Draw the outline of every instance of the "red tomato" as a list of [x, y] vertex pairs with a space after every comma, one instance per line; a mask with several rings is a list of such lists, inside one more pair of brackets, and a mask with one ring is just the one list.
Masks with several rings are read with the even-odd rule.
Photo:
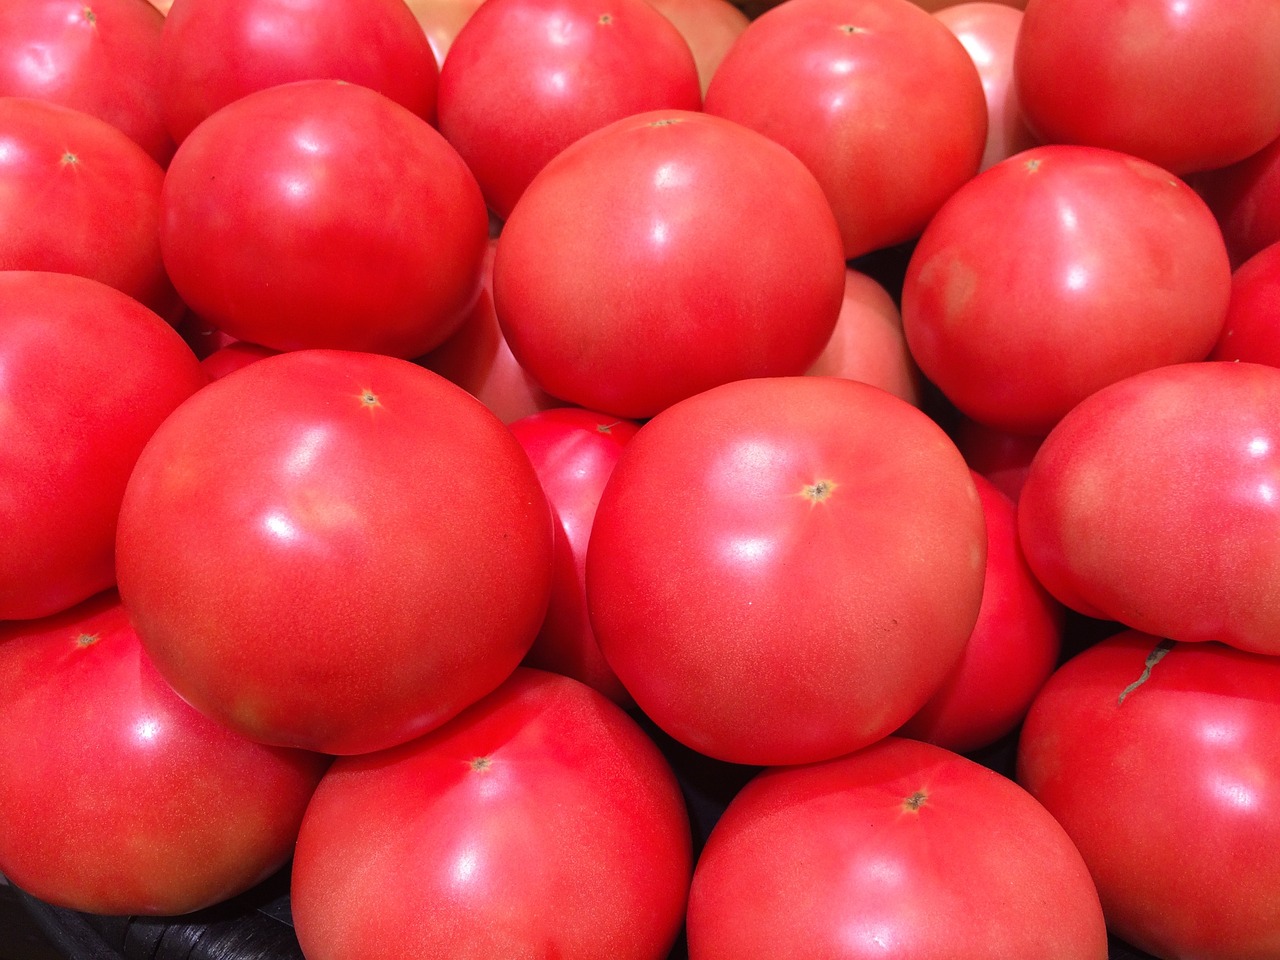
[[292, 908], [298, 936], [308, 960], [409, 956], [424, 960], [473, 960], [526, 957], [607, 957], [611, 960], [665, 960], [681, 925], [691, 869], [689, 823], [675, 779], [656, 747], [620, 709], [576, 680], [522, 669], [502, 687], [438, 731], [390, 752], [338, 760], [319, 786], [301, 829], [293, 871]]
[[1226, 319], [1220, 338], [1211, 355], [1212, 360], [1242, 360], [1280, 367], [1280, 242], [1264, 249], [1238, 268], [1233, 275], [1231, 297]]
[[986, 107], [980, 77], [961, 43], [935, 19], [906, 0], [792, 0], [771, 9], [753, 22], [723, 61], [706, 95], [706, 112], [740, 122], [787, 147], [808, 166], [820, 182], [839, 222], [846, 258], [915, 238], [947, 197], [977, 172], [986, 140]]
[[161, 47], [161, 77], [164, 119], [175, 141], [181, 143], [201, 121], [226, 105], [253, 92], [295, 81], [317, 79], [341, 80], [376, 90], [425, 120], [434, 122], [438, 72], [430, 44], [403, 0], [183, 0], [165, 19]]
[[166, 267], [185, 300], [199, 315], [235, 337], [281, 350], [323, 346], [417, 357], [440, 343], [458, 326], [477, 295], [489, 224], [478, 186], [455, 151], [423, 120], [372, 90], [336, 81], [310, 81], [276, 87], [245, 97], [211, 117], [179, 147], [164, 182], [160, 238]]
[[966, 415], [998, 430], [1044, 435], [1073, 406], [1103, 386], [1145, 369], [1207, 357], [1221, 329], [1230, 295], [1230, 267], [1220, 232], [1208, 208], [1187, 185], [1145, 161], [1097, 148], [1049, 146], [1032, 149], [1000, 163], [961, 188], [930, 223], [911, 257], [901, 297], [907, 342], [923, 373]]
[[899, 310], [889, 293], [874, 278], [849, 268], [846, 272], [843, 301], [833, 333], [822, 353], [806, 372], [811, 376], [839, 376], [877, 386], [916, 406], [921, 404], [921, 383], [918, 369], [907, 347]]
[[1280, 6], [1272, 0], [1127, 0], [1121, 4], [1087, 0], [1042, 0], [1028, 5], [1015, 52], [1015, 80], [1024, 115], [1030, 127], [1048, 142], [1082, 144], [1112, 149], [1138, 156], [1179, 174], [1232, 164], [1261, 149], [1280, 134]]
[[95, 117], [48, 102], [15, 97], [0, 97], [0, 225], [0, 263], [5, 269], [69, 273], [98, 280], [129, 295], [167, 318], [175, 321], [181, 306], [165, 273], [158, 237], [161, 189], [165, 174], [158, 164], [120, 130]]
[[499, 237], [494, 270], [494, 292], [498, 318], [516, 359], [548, 393], [585, 408], [632, 419], [650, 417], [672, 403], [719, 384], [748, 377], [802, 374], [830, 337], [840, 309], [844, 272], [836, 223], [818, 185], [792, 154], [758, 134], [725, 120], [689, 112], [659, 112], [622, 120], [580, 141], [554, 159], [529, 189]]
[[987, 531], [987, 565], [979, 617], [958, 664], [925, 706], [900, 729], [899, 733], [959, 752], [970, 752], [992, 744], [1015, 729], [1055, 667], [1062, 649], [1064, 610], [1033, 577], [1019, 546], [1016, 509], [1012, 501], [986, 479], [974, 473]]
[[1239, 265], [1270, 245], [1280, 241], [1280, 137], [1257, 153], [1233, 165], [1196, 175], [1189, 181], [1205, 199], [1217, 217], [1234, 264]]
[[1034, 456], [1043, 440], [1040, 436], [1010, 433], [986, 427], [969, 418], [961, 416], [951, 434], [970, 468], [984, 477], [1016, 504], [1020, 499], [1022, 487]]
[[91, 7], [82, 0], [25, 0], [0, 6], [0, 96], [18, 96], [46, 100], [93, 115], [125, 132], [161, 165], [167, 164], [175, 147], [160, 113], [159, 53], [164, 17], [152, 7], [132, 0], [94, 0]]
[[100, 283], [69, 275], [0, 271], [0, 544], [0, 620], [44, 617], [67, 608], [115, 584], [114, 550], [117, 516], [128, 478], [145, 443], [164, 418], [208, 381], [195, 357], [172, 328], [132, 299]]
[[511, 431], [530, 458], [557, 521], [555, 533], [555, 568], [546, 620], [525, 661], [527, 665], [566, 675], [589, 685], [625, 707], [632, 700], [603, 657], [590, 623], [585, 592], [585, 562], [589, 536], [601, 493], [623, 449], [639, 428], [635, 423], [576, 408], [558, 408], [533, 414], [511, 423]]
[[921, 411], [877, 388], [843, 379], [796, 377], [734, 382], [678, 403], [646, 424], [624, 450], [600, 500], [587, 555], [587, 595], [591, 618], [605, 657], [643, 712], [670, 735], [703, 754], [737, 763], [784, 764], [826, 759], [864, 746], [895, 730], [922, 706], [958, 660], [978, 614], [986, 553], [982, 513], [969, 472], [950, 440]]
[[1246, 960], [1275, 956], [1280, 943], [1277, 907], [1280, 902], [1280, 665], [1280, 659], [1243, 653], [1219, 644], [1173, 644], [1130, 631], [1088, 649], [1060, 669], [1041, 692], [1024, 725], [1018, 755], [1019, 780], [1049, 809], [1075, 841], [1095, 880], [1108, 923], [1116, 934], [1159, 957]]
[[1062, 601], [1083, 613], [1177, 640], [1220, 641], [1254, 652], [1280, 654], [1280, 607], [1274, 601], [1280, 563], [1280, 369], [1250, 363], [1196, 363], [1151, 370], [1107, 387], [1084, 401], [1049, 434], [1034, 459], [1019, 502], [1020, 537], [1029, 564], [1039, 580]]
[[985, 960], [1107, 960], [1108, 950], [1102, 912], [1088, 870], [1066, 834], [1046, 811], [1014, 783], [967, 759], [927, 744], [892, 737], [851, 756], [816, 765], [763, 772], [737, 795], [713, 830], [695, 870], [688, 915], [689, 960], [878, 960], [885, 957], [944, 958], [981, 956]]
[[1035, 145], [1037, 141], [1023, 121], [1014, 83], [1013, 68], [1014, 51], [1023, 15], [1021, 10], [1005, 3], [975, 0], [937, 10], [936, 18], [959, 39], [973, 60], [981, 79], [987, 106], [988, 121], [987, 138], [980, 169], [984, 170], [998, 162]]
[[256, 740], [340, 754], [380, 749], [427, 732], [500, 684], [526, 654], [546, 611], [552, 556], [551, 524], [546, 502], [527, 457], [499, 421], [460, 389], [409, 362], [367, 354], [302, 350], [261, 360], [205, 388], [164, 422], [139, 459], [121, 509], [117, 552], [120, 592], [145, 645], [166, 677], [192, 705]]
[[201, 360], [201, 364], [211, 380], [217, 380], [258, 360], [279, 352], [255, 344], [235, 341], [218, 349]]
[[663, 14], [677, 28], [688, 44], [695, 59], [701, 90], [704, 95], [712, 77], [726, 54], [750, 22], [745, 13], [728, 0], [649, 0], [650, 5]]
[[553, 157], [584, 135], [625, 117], [658, 109], [698, 110], [702, 104], [697, 69], [689, 48], [676, 28], [643, 0], [610, 0], [607, 9], [594, 0], [489, 0], [476, 11], [457, 36], [441, 73], [439, 100], [440, 129], [476, 175], [491, 210], [505, 220], [534, 177]]
[[251, 887], [281, 867], [291, 855], [305, 808], [328, 758], [258, 745], [231, 732], [185, 705], [153, 668], [115, 595], [104, 594], [54, 618], [0, 626], [0, 807], [5, 816], [0, 835], [0, 871], [26, 891], [53, 904], [102, 914], [180, 914], [214, 904]]

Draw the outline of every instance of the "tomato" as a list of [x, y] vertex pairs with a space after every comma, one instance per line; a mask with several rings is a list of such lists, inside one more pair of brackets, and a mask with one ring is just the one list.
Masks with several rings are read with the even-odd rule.
[[0, 238], [0, 262], [6, 270], [50, 271], [87, 277], [112, 286], [173, 321], [181, 309], [164, 269], [158, 237], [161, 189], [165, 174], [158, 164], [120, 130], [94, 117], [50, 102], [14, 97], [0, 97]]
[[583, 139], [556, 157], [527, 191], [499, 236], [494, 269], [494, 294], [498, 318], [515, 358], [546, 391], [574, 405], [631, 419], [648, 418], [673, 403], [718, 384], [747, 377], [801, 374], [821, 353], [839, 315], [844, 272], [836, 223], [817, 183], [792, 154], [758, 134], [720, 118], [686, 112], [656, 112], [622, 120]]
[[1244, 653], [1216, 643], [1176, 644], [1128, 631], [1087, 650], [1061, 668], [1040, 693], [1026, 720], [1019, 745], [1018, 778], [1066, 828], [1082, 854], [1097, 885], [1108, 923], [1116, 934], [1159, 957], [1243, 960], [1274, 956], [1280, 948], [1280, 753], [1280, 659]]
[[925, 706], [900, 729], [899, 734], [927, 741], [957, 752], [971, 752], [989, 745], [1012, 732], [1023, 719], [1034, 698], [1054, 670], [1062, 647], [1064, 615], [1062, 608], [1034, 578], [1019, 546], [1016, 509], [1012, 501], [985, 478], [973, 475], [984, 514], [987, 536], [987, 564], [979, 616], [959, 662]]
[[922, 371], [965, 415], [997, 430], [1043, 435], [1072, 407], [1101, 387], [1146, 369], [1207, 357], [1222, 328], [1230, 293], [1230, 266], [1220, 233], [1208, 208], [1188, 186], [1150, 163], [1115, 152], [1086, 147], [1048, 146], [1028, 150], [989, 169], [956, 192], [929, 225], [911, 257], [901, 297], [907, 342]]
[[1179, 174], [1225, 166], [1249, 156], [1280, 135], [1280, 8], [1273, 0], [1129, 0], [1123, 3], [1101, 3], [1096, 0], [1043, 0], [1028, 4], [1015, 51], [1015, 81], [1025, 120], [1047, 142], [1085, 144], [1133, 154]]
[[90, 7], [81, 0], [25, 0], [0, 6], [0, 96], [16, 96], [47, 100], [93, 115], [125, 132], [160, 164], [166, 165], [175, 147], [161, 116], [159, 75], [160, 39], [165, 19], [155, 8], [130, 0], [95, 0]]
[[875, 387], [838, 378], [797, 377], [734, 382], [705, 392], [671, 407], [646, 424], [624, 450], [600, 499], [587, 554], [587, 598], [593, 626], [606, 659], [644, 713], [671, 736], [704, 754], [739, 764], [785, 764], [827, 759], [869, 744], [896, 729], [923, 705], [957, 661], [979, 613], [985, 556], [984, 519], [968, 469], [947, 436], [919, 410]]
[[505, 220], [534, 177], [556, 155], [581, 137], [624, 117], [659, 109], [698, 110], [702, 102], [694, 56], [676, 28], [643, 0], [611, 0], [606, 10], [595, 0], [489, 0], [476, 11], [459, 33], [441, 70], [439, 100], [440, 129], [475, 174], [493, 213]]
[[279, 352], [255, 344], [235, 341], [218, 349], [201, 360], [201, 365], [212, 380], [219, 379], [255, 361]]
[[849, 258], [915, 238], [949, 195], [977, 172], [986, 140], [986, 105], [978, 73], [961, 43], [935, 19], [906, 0], [792, 0], [766, 12], [751, 24], [721, 64], [706, 94], [706, 112], [739, 122], [777, 141], [801, 159], [819, 180], [839, 222], [845, 256]]
[[1280, 241], [1280, 137], [1258, 152], [1235, 164], [1195, 175], [1188, 180], [1205, 199], [1217, 217], [1234, 264], [1238, 266], [1269, 245]]
[[162, 104], [165, 121], [174, 140], [180, 144], [200, 122], [221, 108], [253, 92], [298, 80], [337, 79], [376, 90], [425, 120], [434, 122], [438, 71], [429, 42], [403, 0], [183, 0], [166, 16], [161, 43]]
[[1231, 298], [1227, 315], [1220, 338], [1211, 355], [1212, 360], [1242, 360], [1280, 367], [1280, 242], [1265, 248], [1238, 268], [1233, 275]]
[[1034, 456], [1043, 440], [1041, 436], [1011, 433], [992, 429], [962, 415], [953, 427], [952, 436], [969, 466], [988, 480], [1016, 504], [1020, 499], [1022, 487]]
[[432, 127], [394, 102], [366, 88], [336, 81], [305, 81], [260, 91], [235, 102], [208, 119], [180, 147], [164, 180], [160, 240], [166, 268], [191, 309], [234, 337], [280, 350], [320, 347], [388, 353], [407, 358], [426, 353], [456, 329], [477, 296], [489, 224], [479, 189], [463, 162]]
[[982, 81], [988, 116], [987, 140], [980, 167], [983, 171], [998, 162], [1035, 145], [1037, 140], [1024, 123], [1014, 84], [1013, 69], [1014, 51], [1023, 15], [1020, 9], [1005, 3], [976, 0], [939, 9], [934, 16], [959, 39], [972, 58]]
[[0, 628], [0, 807], [5, 816], [0, 834], [0, 871], [26, 891], [54, 904], [104, 914], [181, 914], [214, 904], [251, 887], [282, 866], [290, 857], [305, 807], [329, 760], [316, 755], [261, 746], [233, 733], [184, 704], [154, 669], [114, 594], [105, 593], [54, 617]]
[[1280, 654], [1280, 611], [1273, 599], [1280, 572], [1280, 369], [1250, 363], [1193, 363], [1152, 370], [1113, 384], [1083, 401], [1047, 437], [1034, 458], [1019, 503], [1020, 539], [1035, 576], [1063, 602], [1086, 614], [1179, 641], [1222, 641], [1253, 652]]
[[656, 747], [620, 709], [592, 689], [568, 678], [522, 668], [498, 690], [434, 733], [385, 753], [337, 760], [320, 785], [301, 828], [293, 869], [292, 910], [298, 936], [308, 960], [350, 960], [372, 956], [411, 956], [425, 960], [477, 960], [500, 957], [607, 957], [619, 960], [665, 960], [681, 925], [691, 869], [689, 823], [675, 779]]
[[300, 351], [263, 359], [201, 390], [164, 422], [138, 460], [121, 509], [117, 549], [120, 595], [161, 674], [195, 707], [256, 740], [338, 754], [365, 752], [397, 744], [437, 726], [501, 683], [525, 655], [543, 619], [549, 591], [552, 551], [550, 512], [528, 459], [502, 423], [458, 387], [404, 360], [336, 351]]
[[694, 57], [702, 93], [704, 96], [711, 79], [724, 57], [750, 22], [741, 9], [727, 0], [649, 0], [650, 4], [675, 25], [688, 44]]
[[856, 960], [887, 957], [942, 958], [980, 956], [987, 960], [1024, 960], [1031, 957], [1070, 960], [1107, 960], [1106, 934], [1098, 896], [1081, 856], [1048, 812], [1011, 781], [967, 759], [926, 743], [890, 738], [849, 756], [803, 767], [771, 770], [760, 774], [735, 797], [712, 832], [695, 870], [688, 915], [689, 960]]
[[39, 618], [61, 611], [115, 584], [114, 547], [117, 517], [126, 483], [144, 444], [168, 414], [208, 381], [197, 360], [172, 327], [132, 299], [98, 282], [71, 275], [0, 271], [0, 543], [0, 620]]
[[576, 408], [556, 408], [533, 414], [511, 423], [512, 433], [529, 456], [555, 516], [555, 571], [546, 620], [525, 661], [527, 665], [565, 674], [590, 686], [626, 707], [631, 699], [603, 657], [590, 623], [585, 592], [585, 559], [593, 521], [601, 493], [621, 452], [638, 430], [638, 424]]

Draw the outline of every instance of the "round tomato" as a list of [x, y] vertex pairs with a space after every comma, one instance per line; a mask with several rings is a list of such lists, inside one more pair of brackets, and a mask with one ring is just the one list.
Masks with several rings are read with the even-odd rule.
[[1217, 217], [1234, 264], [1239, 265], [1266, 247], [1280, 241], [1280, 137], [1258, 152], [1235, 164], [1193, 176], [1189, 181], [1204, 198]]
[[299, 351], [262, 359], [200, 391], [164, 422], [138, 460], [121, 508], [117, 552], [120, 593], [150, 655], [181, 695], [199, 709], [256, 740], [338, 754], [379, 750], [432, 729], [501, 683], [525, 655], [542, 621], [551, 584], [552, 530], [548, 507], [528, 458], [504, 426], [475, 400], [443, 379], [411, 363], [381, 356], [333, 351]]
[[1209, 359], [1231, 361], [1240, 360], [1280, 367], [1280, 241], [1260, 251], [1239, 267], [1233, 274], [1231, 298], [1221, 336]]
[[734, 382], [692, 397], [650, 420], [624, 450], [601, 497], [587, 553], [587, 596], [591, 619], [606, 659], [644, 713], [674, 738], [709, 756], [745, 764], [788, 764], [827, 759], [864, 746], [892, 732], [920, 708], [959, 659], [979, 613], [986, 545], [982, 512], [971, 476], [951, 441], [922, 412], [877, 387], [837, 378], [795, 377]]

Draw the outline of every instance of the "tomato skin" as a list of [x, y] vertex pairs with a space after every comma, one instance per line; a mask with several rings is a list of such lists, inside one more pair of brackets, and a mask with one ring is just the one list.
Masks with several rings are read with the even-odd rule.
[[1209, 359], [1228, 361], [1240, 360], [1280, 367], [1280, 242], [1265, 248], [1233, 272], [1231, 297], [1222, 333]]
[[682, 923], [691, 869], [690, 826], [675, 778], [656, 747], [622, 711], [598, 693], [569, 678], [522, 668], [495, 692], [432, 734], [385, 753], [337, 760], [320, 785], [302, 826], [293, 871], [292, 908], [299, 939], [309, 960], [346, 960], [374, 956], [412, 956], [426, 960], [491, 960], [520, 957], [608, 957], [620, 960], [665, 960]]
[[439, 101], [440, 129], [475, 174], [491, 210], [505, 221], [532, 180], [552, 158], [585, 135], [631, 115], [666, 109], [697, 111], [702, 103], [694, 56], [674, 25], [642, 0], [611, 0], [607, 11], [595, 0], [488, 0], [477, 9], [458, 34], [441, 71]]
[[1097, 148], [1050, 145], [1023, 152], [987, 170], [958, 190], [930, 223], [913, 252], [903, 287], [902, 310], [907, 342], [922, 371], [965, 415], [997, 430], [1043, 435], [1070, 409], [1099, 388], [1145, 369], [1207, 358], [1223, 324], [1230, 293], [1230, 266], [1220, 232], [1208, 208], [1187, 185], [1146, 161]]
[[18, 96], [50, 101], [94, 116], [120, 129], [162, 166], [166, 165], [175, 147], [161, 116], [158, 75], [160, 40], [165, 17], [152, 7], [127, 0], [95, 0], [91, 8], [80, 0], [25, 0], [0, 7], [0, 96]]
[[166, 420], [138, 460], [121, 509], [117, 547], [120, 593], [159, 671], [198, 709], [259, 741], [343, 755], [381, 749], [432, 729], [501, 683], [526, 653], [544, 616], [550, 582], [552, 543], [550, 513], [529, 460], [504, 426], [465, 392], [406, 360], [337, 351], [300, 351], [262, 359], [201, 391]]
[[0, 543], [0, 620], [40, 618], [61, 611], [115, 584], [114, 547], [117, 517], [128, 477], [145, 443], [168, 414], [209, 381], [191, 351], [171, 327], [136, 301], [98, 282], [65, 274], [4, 271], [0, 277], [0, 409], [17, 415], [0, 417]]
[[160, 239], [166, 268], [193, 311], [234, 337], [277, 349], [328, 348], [386, 353], [406, 358], [419, 356], [444, 340], [460, 323], [477, 296], [489, 224], [479, 189], [460, 158], [428, 123], [381, 95], [357, 85], [321, 80], [279, 86], [247, 96], [212, 115], [179, 147], [164, 182]]
[[160, 49], [164, 119], [175, 142], [181, 143], [204, 119], [237, 99], [270, 87], [303, 80], [336, 79], [378, 91], [428, 122], [434, 122], [439, 72], [430, 45], [412, 13], [401, 0], [184, 0], [165, 17]]
[[1019, 743], [1018, 778], [1055, 816], [1074, 840], [1095, 879], [1109, 925], [1117, 935], [1155, 956], [1243, 960], [1274, 955], [1279, 945], [1277, 905], [1280, 901], [1280, 819], [1274, 815], [1280, 794], [1280, 660], [1239, 651], [1217, 643], [1163, 645], [1159, 638], [1128, 630], [1089, 649], [1062, 666], [1039, 695], [1026, 720]]
[[494, 293], [498, 319], [516, 359], [547, 392], [571, 404], [629, 419], [648, 418], [675, 402], [722, 383], [750, 377], [799, 375], [821, 354], [839, 315], [845, 270], [835, 220], [817, 182], [787, 150], [744, 127], [706, 114], [661, 110], [628, 118], [584, 138], [557, 156], [531, 185], [499, 236], [494, 267]]
[[748, 764], [784, 764], [826, 759], [866, 745], [895, 730], [923, 705], [958, 659], [978, 615], [985, 557], [984, 521], [970, 474], [951, 442], [922, 412], [876, 387], [838, 378], [796, 377], [729, 383], [675, 405], [644, 425], [623, 451], [597, 509], [587, 556], [587, 597], [592, 623], [606, 659], [645, 714], [672, 737], [713, 758]]
[[1049, 434], [1034, 458], [1019, 501], [1020, 541], [1035, 576], [1061, 601], [1085, 614], [1181, 641], [1220, 641], [1252, 652], [1280, 654], [1280, 613], [1272, 599], [1280, 568], [1280, 434], [1280, 369], [1251, 363], [1208, 362], [1171, 366], [1143, 373], [1109, 386], [1083, 401]]
[[0, 836], [0, 870], [28, 893], [57, 905], [101, 914], [180, 914], [206, 907], [250, 888], [284, 865], [290, 856], [305, 808], [329, 758], [261, 746], [230, 732], [184, 704], [154, 669], [115, 594], [105, 593], [54, 617], [26, 623], [0, 625], [0, 680], [6, 695], [0, 699], [0, 803], [5, 817]]
[[1028, 4], [1015, 51], [1015, 80], [1026, 123], [1047, 142], [1098, 146], [1138, 156], [1178, 174], [1223, 167], [1255, 153], [1280, 135], [1280, 40], [1280, 7], [1268, 0], [1142, 0], [1111, 4], [1085, 0], [1043, 0]]
[[906, 0], [795, 0], [772, 8], [753, 21], [722, 62], [707, 92], [705, 110], [740, 123], [777, 141], [799, 157], [819, 180], [839, 222], [846, 259], [915, 238], [947, 197], [978, 171], [986, 137], [986, 105], [979, 75], [964, 47], [940, 22]]
[[932, 745], [892, 737], [848, 756], [809, 766], [769, 770], [754, 778], [730, 803], [699, 858], [690, 895], [688, 930], [690, 960], [855, 960], [889, 956], [941, 960], [979, 956], [993, 960], [1051, 957], [1067, 960], [1104, 960], [1108, 955], [1102, 912], [1088, 870], [1066, 834], [1045, 810], [1014, 783], [973, 762]]
[[1234, 266], [1238, 266], [1272, 244], [1280, 241], [1280, 136], [1258, 152], [1232, 165], [1194, 175], [1188, 180], [1207, 202], [1218, 220]]

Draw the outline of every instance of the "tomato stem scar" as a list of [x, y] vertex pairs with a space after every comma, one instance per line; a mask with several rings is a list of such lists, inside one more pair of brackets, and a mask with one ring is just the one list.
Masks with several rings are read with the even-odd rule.
[[903, 803], [904, 808], [910, 811], [917, 811], [923, 806], [929, 796], [924, 791], [918, 790], [905, 799]]

